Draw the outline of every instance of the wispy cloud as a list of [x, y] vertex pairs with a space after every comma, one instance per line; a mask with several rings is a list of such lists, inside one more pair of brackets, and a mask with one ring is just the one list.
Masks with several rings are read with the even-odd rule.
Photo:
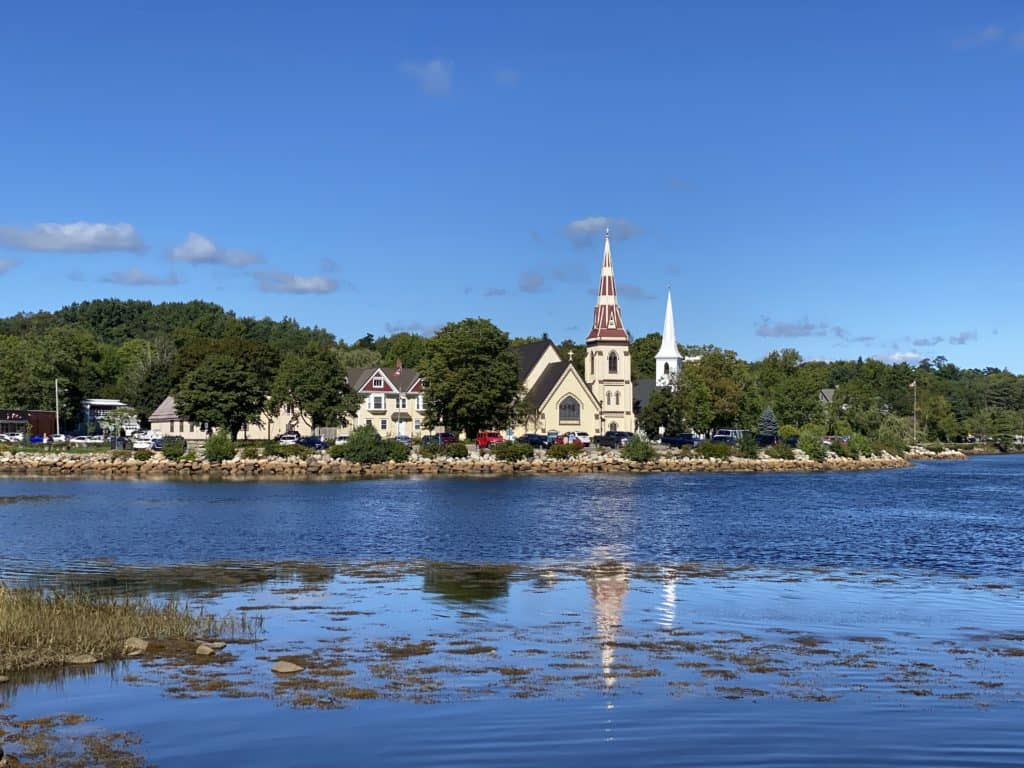
[[869, 343], [875, 341], [876, 337], [868, 335], [851, 336], [849, 331], [845, 328], [841, 326], [833, 326], [830, 331], [834, 336], [846, 343]]
[[954, 40], [952, 45], [955, 50], [968, 50], [993, 45], [1003, 41], [1007, 36], [1006, 31], [1002, 26], [991, 24], [983, 28], [967, 34]]
[[535, 272], [526, 272], [520, 275], [518, 285], [520, 292], [533, 294], [539, 292], [544, 285], [545, 279], [541, 273]]
[[386, 323], [386, 330], [388, 334], [407, 333], [419, 335], [427, 337], [432, 336], [439, 330], [440, 326], [425, 324], [418, 321], [414, 321], [406, 324], [400, 324]]
[[576, 247], [583, 247], [591, 244], [608, 229], [616, 240], [625, 240], [640, 233], [640, 229], [627, 219], [602, 216], [592, 216], [572, 221], [568, 224], [565, 231], [567, 237]]
[[320, 270], [324, 272], [331, 273], [337, 272], [339, 269], [338, 263], [333, 259], [329, 257], [326, 257], [321, 260]]
[[254, 275], [261, 291], [268, 293], [301, 294], [324, 294], [331, 293], [337, 290], [338, 284], [336, 280], [322, 276], [304, 276], [277, 271], [268, 271], [264, 272], [258, 272]]
[[127, 223], [110, 224], [79, 221], [65, 224], [53, 223], [41, 223], [29, 228], [0, 227], [0, 245], [22, 250], [42, 252], [72, 252], [85, 253], [119, 251], [139, 252], [144, 246], [134, 227]]
[[453, 67], [451, 62], [439, 59], [432, 59], [427, 61], [417, 62], [408, 62], [402, 65], [402, 71], [417, 83], [420, 88], [425, 94], [437, 96], [446, 95], [452, 91], [452, 79]]
[[625, 298], [639, 300], [652, 300], [658, 297], [644, 288], [635, 284], [623, 282], [619, 282], [616, 287], [618, 295]]
[[132, 286], [169, 286], [178, 284], [179, 280], [173, 272], [163, 276], [148, 273], [136, 267], [132, 267], [125, 271], [115, 272], [106, 275], [101, 278], [102, 282], [121, 285]]
[[925, 356], [914, 351], [900, 351], [884, 355], [876, 356], [876, 359], [892, 363], [902, 363], [915, 364], [926, 358]]
[[495, 81], [500, 85], [508, 87], [514, 87], [518, 85], [520, 81], [520, 75], [518, 71], [510, 68], [501, 68], [495, 74]]
[[507, 294], [507, 290], [503, 288], [493, 287], [486, 290], [483, 295], [486, 297], [495, 297], [504, 296]]
[[587, 276], [584, 274], [584, 270], [578, 265], [567, 267], [556, 267], [551, 270], [551, 276], [555, 281], [569, 283], [577, 283], [586, 280]]
[[948, 337], [948, 342], [953, 345], [964, 345], [970, 342], [977, 340], [978, 336], [977, 332], [972, 330], [973, 331], [963, 331], [956, 335]]
[[777, 321], [764, 317], [756, 330], [757, 336], [772, 338], [795, 338], [827, 335], [829, 329], [826, 323], [813, 323], [806, 319], [794, 322], [782, 321]]
[[916, 338], [912, 340], [912, 344], [916, 347], [926, 347], [935, 346], [943, 342], [943, 336], [934, 336], [932, 337], [928, 337]]
[[16, 261], [8, 259], [0, 259], [0, 275], [4, 274], [17, 265]]
[[241, 267], [250, 265], [260, 262], [261, 258], [255, 253], [239, 249], [228, 249], [218, 246], [210, 239], [198, 233], [190, 232], [182, 244], [171, 249], [170, 254], [171, 260], [195, 265], [202, 264], [215, 264], [233, 267]]

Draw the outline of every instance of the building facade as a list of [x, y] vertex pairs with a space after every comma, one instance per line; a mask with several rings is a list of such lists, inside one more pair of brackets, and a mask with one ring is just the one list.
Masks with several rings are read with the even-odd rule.
[[415, 439], [429, 432], [425, 427], [425, 409], [422, 379], [414, 369], [405, 368], [399, 359], [393, 367], [352, 368], [348, 372], [348, 381], [351, 389], [364, 397], [354, 420], [348, 425], [338, 429], [338, 435], [348, 435], [355, 427], [368, 425], [374, 427], [385, 439], [403, 436]]
[[[167, 396], [149, 417], [150, 430], [162, 432], [164, 436], [180, 436], [189, 441], [201, 442], [209, 438], [207, 425], [190, 422], [182, 418], [177, 412], [173, 396]], [[312, 431], [300, 414], [285, 406], [272, 417], [246, 425], [239, 433], [238, 438], [244, 440], [272, 440], [289, 431], [297, 432], [304, 436], [311, 435]]]

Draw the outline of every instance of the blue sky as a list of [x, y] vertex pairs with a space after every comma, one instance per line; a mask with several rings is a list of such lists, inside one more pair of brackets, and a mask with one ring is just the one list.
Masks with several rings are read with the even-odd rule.
[[512, 334], [584, 338], [599, 277], [602, 227], [610, 223], [624, 319], [634, 336], [660, 329], [666, 285], [672, 284], [680, 342], [719, 344], [754, 360], [774, 348], [793, 345], [808, 358], [877, 357], [908, 360], [943, 355], [960, 365], [1024, 368], [1024, 317], [1024, 5], [1018, 2], [807, 2], [584, 6], [285, 3], [18, 3], [0, 23], [0, 282], [5, 314], [100, 297], [216, 301], [242, 314], [296, 317], [352, 341], [367, 332], [429, 329], [466, 316], [488, 316]]

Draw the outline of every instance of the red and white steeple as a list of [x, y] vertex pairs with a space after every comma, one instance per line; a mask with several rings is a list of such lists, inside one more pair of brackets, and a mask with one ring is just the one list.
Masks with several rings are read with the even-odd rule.
[[618, 303], [611, 253], [609, 233], [606, 229], [601, 275], [592, 328], [587, 337], [588, 344], [604, 341], [617, 342], [628, 342], [628, 335], [622, 323], [621, 310]]

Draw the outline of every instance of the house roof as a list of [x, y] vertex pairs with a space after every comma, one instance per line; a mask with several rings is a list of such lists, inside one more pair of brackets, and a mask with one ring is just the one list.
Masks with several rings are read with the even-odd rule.
[[409, 368], [385, 368], [379, 367], [355, 368], [348, 369], [347, 374], [349, 384], [355, 392], [359, 392], [363, 390], [375, 373], [381, 373], [394, 389], [401, 393], [409, 393], [421, 378], [416, 370]]
[[149, 418], [150, 421], [171, 421], [179, 419], [176, 409], [175, 401], [173, 396], [167, 396], [152, 413]]
[[566, 371], [572, 364], [565, 361], [561, 361], [547, 365], [534, 385], [527, 394], [528, 401], [536, 408], [541, 406], [561, 380]]
[[819, 395], [821, 400], [825, 403], [830, 404], [834, 402], [836, 390], [835, 388], [825, 388], [820, 390]]
[[553, 342], [549, 339], [544, 339], [539, 341], [529, 343], [513, 347], [512, 351], [517, 356], [518, 373], [520, 382], [524, 381], [535, 367], [549, 347], [554, 347]]

